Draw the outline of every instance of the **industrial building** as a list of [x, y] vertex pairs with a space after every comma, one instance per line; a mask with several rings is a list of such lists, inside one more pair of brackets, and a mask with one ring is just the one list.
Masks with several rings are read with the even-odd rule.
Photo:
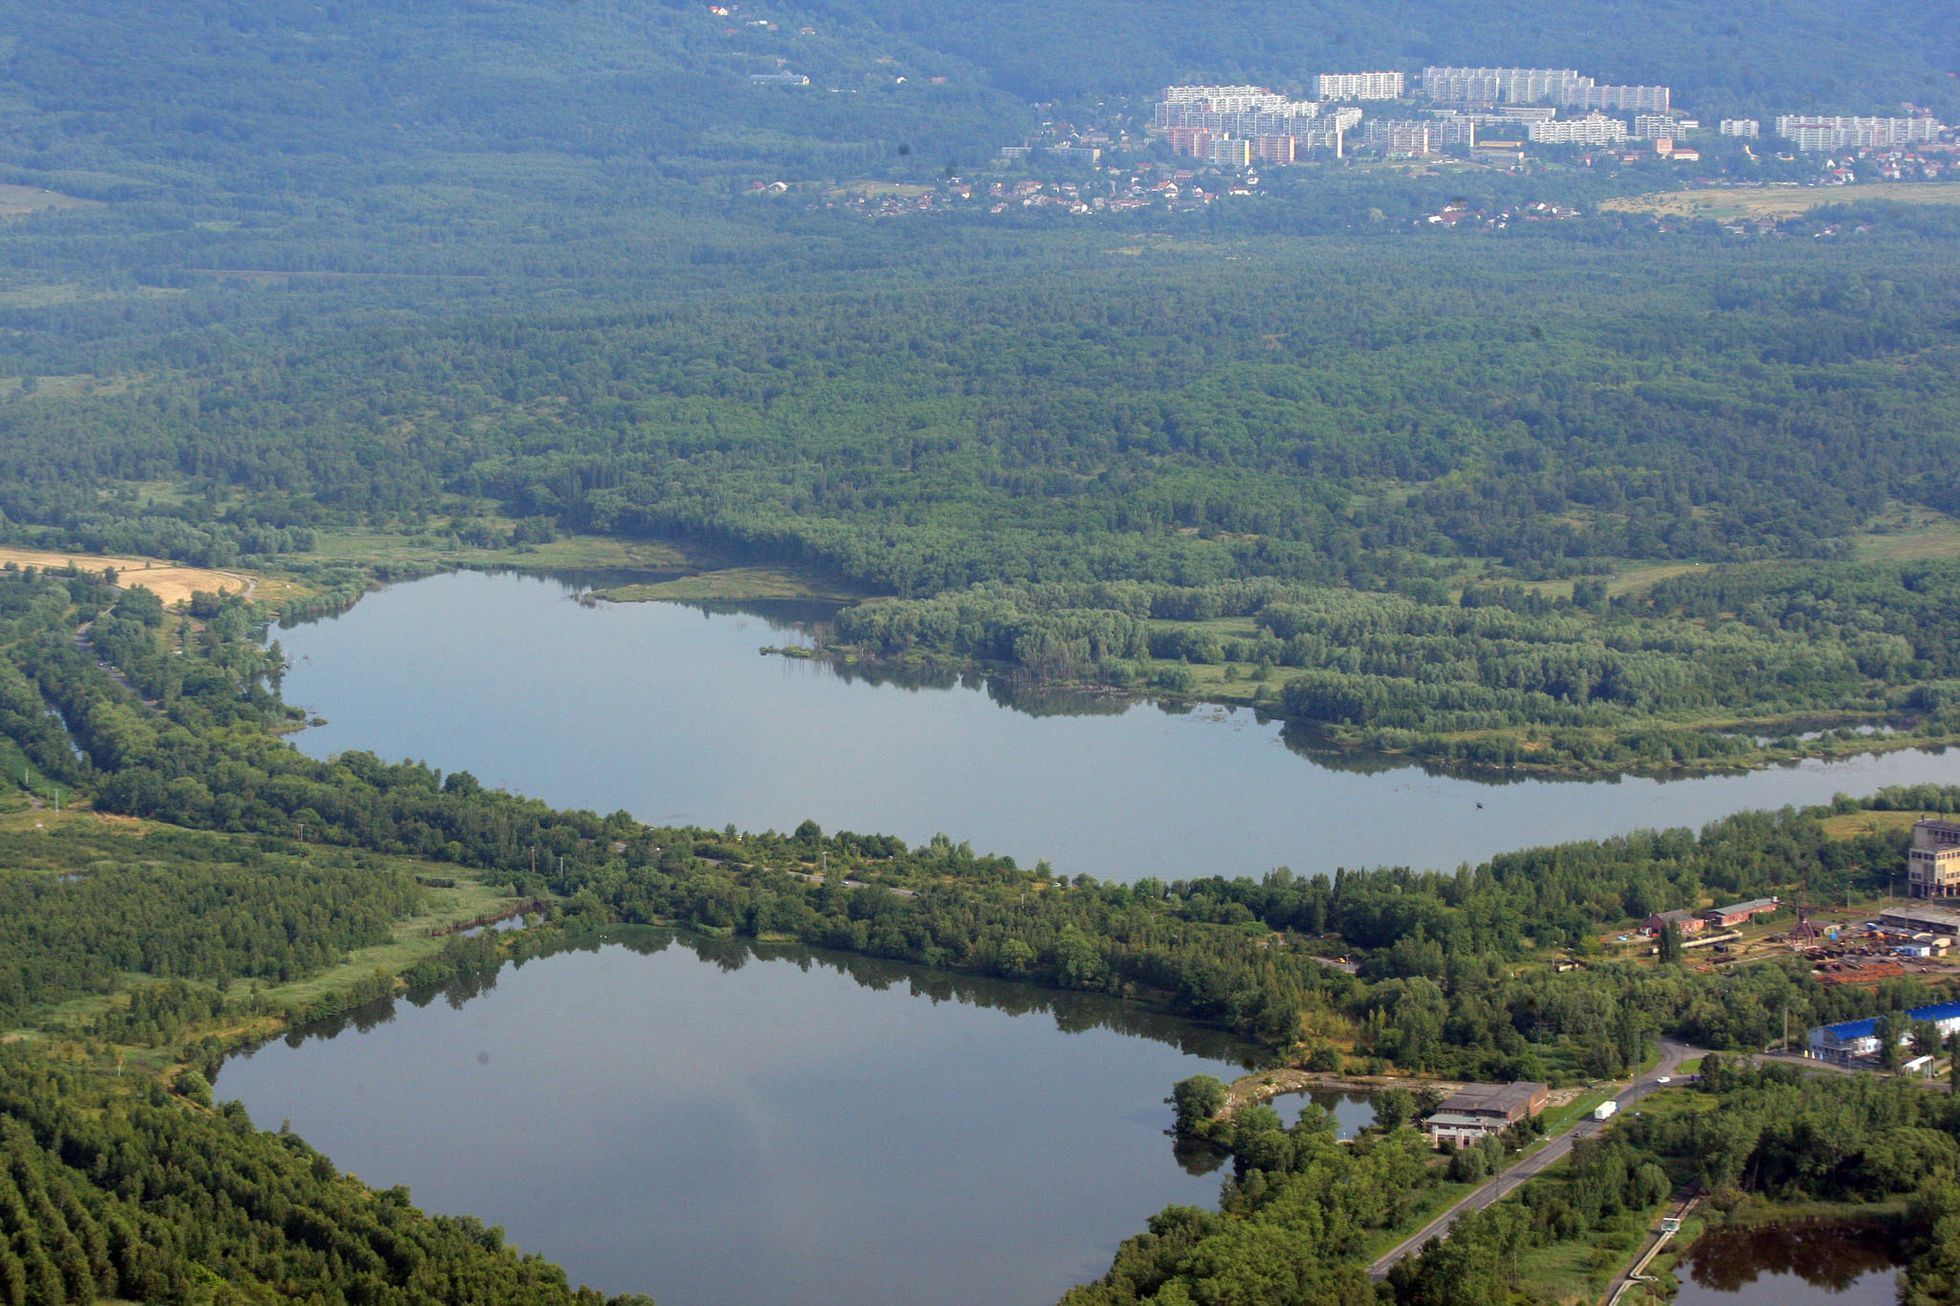
[[1881, 927], [1907, 934], [1926, 933], [1937, 935], [1960, 936], [1960, 913], [1928, 907], [1891, 908], [1879, 913], [1878, 922]]
[[[1814, 1028], [1810, 1031], [1807, 1042], [1809, 1056], [1841, 1064], [1876, 1056], [1880, 1051], [1876, 1016]], [[1910, 1036], [1911, 1026], [1920, 1023], [1931, 1023], [1944, 1039], [1960, 1029], [1960, 1002], [1949, 1002], [1910, 1009], [1903, 1013], [1907, 1019], [1902, 1028], [1900, 1038], [1902, 1045]]]
[[1960, 822], [1937, 819], [1927, 819], [1916, 822], [1913, 828], [1913, 842], [1908, 854], [1907, 896], [1918, 898], [1945, 898], [1960, 895]]
[[1438, 1143], [1447, 1142], [1456, 1147], [1467, 1147], [1520, 1121], [1537, 1115], [1545, 1109], [1549, 1092], [1547, 1084], [1531, 1081], [1518, 1081], [1507, 1084], [1467, 1084], [1444, 1100], [1422, 1124], [1423, 1131]]
[[1772, 896], [1744, 901], [1710, 909], [1701, 914], [1709, 927], [1727, 928], [1746, 923], [1759, 915], [1772, 914], [1783, 906], [1779, 897]]
[[1678, 909], [1672, 911], [1657, 913], [1649, 916], [1641, 927], [1644, 933], [1657, 937], [1663, 933], [1669, 924], [1676, 926], [1683, 935], [1699, 934], [1708, 923], [1704, 917], [1688, 909]]

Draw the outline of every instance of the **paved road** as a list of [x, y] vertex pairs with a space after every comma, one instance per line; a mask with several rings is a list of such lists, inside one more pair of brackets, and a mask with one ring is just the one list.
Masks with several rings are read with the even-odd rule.
[[[1488, 1207], [1523, 1181], [1545, 1170], [1568, 1154], [1577, 1140], [1599, 1132], [1603, 1123], [1587, 1118], [1549, 1142], [1543, 1149], [1517, 1163], [1467, 1195], [1372, 1264], [1369, 1271], [1374, 1278], [1384, 1278], [1393, 1265], [1416, 1252], [1432, 1240], [1445, 1236], [1463, 1214]], [[1704, 1055], [1703, 1050], [1671, 1040], [1662, 1039], [1660, 1060], [1654, 1069], [1614, 1096], [1621, 1110], [1626, 1110], [1639, 1094], [1650, 1091], [1661, 1077], [1673, 1077], [1685, 1060]]]

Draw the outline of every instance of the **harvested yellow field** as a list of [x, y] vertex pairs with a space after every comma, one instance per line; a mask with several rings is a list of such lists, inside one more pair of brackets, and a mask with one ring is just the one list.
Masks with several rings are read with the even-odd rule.
[[1960, 185], [1937, 183], [1880, 182], [1848, 186], [1753, 188], [1715, 188], [1651, 194], [1605, 200], [1599, 206], [1602, 211], [1656, 214], [1662, 216], [1715, 219], [1780, 218], [1795, 216], [1828, 205], [1876, 201], [1931, 204], [1960, 204]]
[[0, 546], [0, 566], [10, 562], [22, 567], [63, 568], [72, 564], [85, 571], [102, 571], [114, 567], [119, 587], [147, 587], [167, 605], [188, 599], [192, 593], [229, 591], [256, 594], [259, 578], [243, 573], [186, 566], [153, 559], [60, 553]]

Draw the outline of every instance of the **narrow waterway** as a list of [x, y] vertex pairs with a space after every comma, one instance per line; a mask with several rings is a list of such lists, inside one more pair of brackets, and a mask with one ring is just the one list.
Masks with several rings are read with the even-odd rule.
[[758, 656], [761, 647], [806, 642], [794, 621], [821, 615], [806, 605], [745, 614], [664, 603], [583, 606], [568, 581], [459, 572], [371, 594], [342, 616], [276, 632], [294, 664], [283, 685], [287, 699], [329, 719], [296, 739], [312, 755], [366, 748], [390, 760], [414, 758], [561, 805], [631, 813], [652, 822], [789, 830], [808, 817], [826, 828], [897, 834], [917, 844], [940, 832], [979, 848], [1111, 879], [1260, 874], [1281, 864], [1303, 873], [1386, 864], [1449, 868], [1522, 846], [1706, 822], [1738, 810], [1818, 803], [1900, 782], [1960, 783], [1960, 752], [1907, 751], [1728, 776], [1583, 782], [1536, 779], [1501, 784], [1426, 773], [1417, 767], [1341, 768], [1289, 748], [1278, 725], [1247, 710], [1187, 710], [1054, 695], [1019, 700], [997, 687], [957, 682], [931, 687], [856, 677], [808, 660]]
[[476, 1215], [601, 1290], [650, 1292], [665, 1306], [737, 1302], [984, 1304], [1046, 1301], [1105, 1270], [1117, 1245], [1166, 1204], [1216, 1205], [1219, 1162], [1175, 1155], [1164, 1098], [1175, 1080], [1197, 1072], [1235, 1078], [1249, 1050], [1224, 1035], [1123, 1003], [840, 956], [627, 929], [600, 943], [504, 968], [491, 983], [396, 1003], [231, 1060], [217, 1079], [218, 1096], [242, 1101], [263, 1128], [286, 1122], [341, 1167], [380, 1187], [405, 1183], [425, 1210]]

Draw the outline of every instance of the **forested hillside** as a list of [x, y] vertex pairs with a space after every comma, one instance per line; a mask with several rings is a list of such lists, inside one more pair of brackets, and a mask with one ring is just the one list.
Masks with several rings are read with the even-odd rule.
[[[1030, 99], [1134, 94], [1169, 76], [1297, 77], [1323, 65], [1452, 58], [1565, 63], [1754, 103], [1938, 101], [1944, 12], [1905, 28], [1853, 9], [1595, 5], [1544, 24], [1416, 3], [1389, 25], [1347, 5], [1300, 6], [1296, 21], [1218, 22], [1186, 6], [792, 6], [715, 16], [705, 5], [241, 5], [204, 0], [141, 13], [22, 9], [0, 55], [0, 84], [20, 125], [0, 147], [0, 176], [66, 204], [12, 219], [1, 259], [0, 531], [16, 543], [299, 567], [340, 593], [359, 575], [320, 571], [316, 551], [354, 528], [401, 540], [526, 543], [569, 531], [663, 539], [723, 560], [801, 567], [875, 599], [843, 621], [860, 652], [941, 658], [1261, 705], [1354, 743], [1465, 763], [1611, 769], [1760, 761], [1763, 740], [1876, 723], [1945, 738], [1952, 673], [1940, 605], [1951, 582], [1960, 334], [1960, 242], [1940, 211], [1851, 209], [1857, 237], [1734, 239], [1707, 224], [1669, 232], [1621, 215], [1458, 239], [1408, 227], [1420, 204], [1522, 202], [1549, 186], [1588, 195], [1611, 182], [1479, 174], [1395, 183], [1327, 177], [1284, 203], [1065, 228], [1053, 219], [875, 224], [823, 208], [824, 186], [965, 168], [1034, 120]], [[1682, 605], [1649, 581], [1701, 565], [1723, 586], [1831, 587], [1856, 599], [1813, 613]], [[1907, 568], [1834, 571], [1908, 527]], [[810, 89], [750, 85], [782, 60], [815, 80]], [[813, 182], [771, 199], [746, 190], [776, 176]]]
[[1615, 82], [1671, 84], [1679, 102], [1708, 112], [1817, 110], [1834, 103], [1950, 102], [1960, 23], [1952, 13], [1928, 11], [1905, 19], [1880, 7], [1815, 0], [1754, 0], [1717, 6], [1690, 0], [1530, 1], [1499, 6], [1404, 0], [1387, 7], [1346, 0], [1267, 6], [1255, 14], [1226, 13], [1191, 0], [1096, 0], [1059, 6], [1020, 0], [982, 6], [885, 0], [864, 4], [818, 0], [810, 6], [823, 12], [856, 14], [980, 64], [1003, 86], [1037, 99], [1121, 91], [1142, 95], [1177, 80], [1243, 81], [1305, 87], [1314, 72], [1451, 64], [1575, 67]]

